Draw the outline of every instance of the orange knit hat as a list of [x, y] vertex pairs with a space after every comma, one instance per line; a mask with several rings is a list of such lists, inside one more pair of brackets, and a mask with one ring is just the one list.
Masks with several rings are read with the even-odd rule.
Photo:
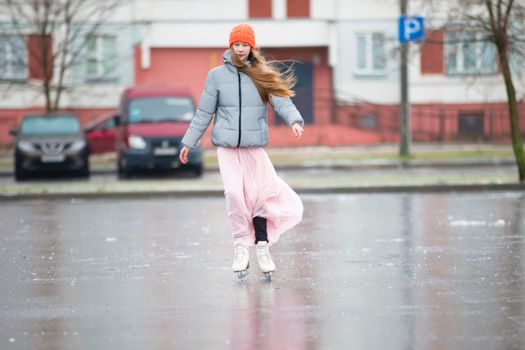
[[255, 37], [253, 29], [250, 25], [246, 24], [239, 24], [233, 28], [230, 34], [229, 39], [229, 47], [231, 47], [234, 43], [239, 42], [244, 42], [250, 45], [251, 49], [255, 49]]

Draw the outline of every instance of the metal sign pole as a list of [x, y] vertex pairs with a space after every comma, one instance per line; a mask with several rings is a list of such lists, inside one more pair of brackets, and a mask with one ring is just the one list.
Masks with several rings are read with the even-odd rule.
[[[408, 41], [401, 42], [400, 69], [400, 113], [401, 118], [400, 133], [400, 150], [399, 152], [401, 156], [406, 156], [410, 154], [411, 136], [410, 113], [409, 91], [408, 66], [408, 55], [409, 45]], [[407, 0], [400, 0], [400, 8], [401, 16], [407, 16]]]

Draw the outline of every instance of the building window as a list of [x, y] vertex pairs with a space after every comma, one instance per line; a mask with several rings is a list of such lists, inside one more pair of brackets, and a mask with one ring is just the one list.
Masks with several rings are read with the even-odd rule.
[[359, 121], [360, 125], [360, 128], [366, 130], [373, 130], [377, 129], [377, 116], [374, 114], [368, 114], [361, 116]]
[[112, 82], [116, 81], [118, 77], [117, 72], [117, 52], [116, 47], [117, 41], [115, 36], [93, 36], [88, 39], [87, 43], [86, 66], [86, 81], [95, 81]]
[[493, 74], [497, 73], [496, 54], [496, 50], [493, 43], [485, 39], [486, 34], [466, 31], [464, 32], [451, 32], [447, 33], [446, 48], [446, 72], [450, 75], [466, 75]]
[[386, 41], [383, 33], [359, 33], [356, 37], [356, 74], [361, 75], [384, 75], [386, 72], [386, 47], [385, 49]]
[[27, 45], [24, 37], [19, 35], [4, 35], [0, 34], [0, 80], [15, 81], [26, 81], [28, 76], [27, 59]]
[[484, 122], [483, 113], [473, 112], [475, 113], [469, 112], [471, 113], [460, 113], [458, 119], [458, 132], [460, 136], [465, 136], [480, 137], [484, 135]]

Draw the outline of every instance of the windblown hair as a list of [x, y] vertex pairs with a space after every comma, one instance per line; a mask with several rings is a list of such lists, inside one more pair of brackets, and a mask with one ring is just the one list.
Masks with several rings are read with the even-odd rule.
[[281, 97], [293, 97], [295, 94], [293, 88], [297, 80], [293, 73], [291, 66], [281, 73], [275, 65], [281, 62], [275, 61], [267, 62], [261, 53], [256, 49], [252, 49], [248, 57], [250, 64], [246, 64], [237, 57], [232, 48], [231, 53], [231, 58], [232, 64], [242, 72], [249, 76], [257, 88], [262, 100], [267, 103], [270, 102], [270, 96], [273, 95]]

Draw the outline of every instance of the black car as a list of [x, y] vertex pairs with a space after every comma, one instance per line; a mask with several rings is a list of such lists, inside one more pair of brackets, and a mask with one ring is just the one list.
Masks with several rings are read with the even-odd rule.
[[44, 172], [63, 173], [74, 173], [81, 176], [89, 177], [89, 154], [87, 142], [79, 121], [75, 115], [54, 114], [52, 115], [32, 115], [24, 117], [18, 129], [11, 129], [9, 133], [15, 137], [15, 176], [17, 180], [22, 180], [33, 174]]

